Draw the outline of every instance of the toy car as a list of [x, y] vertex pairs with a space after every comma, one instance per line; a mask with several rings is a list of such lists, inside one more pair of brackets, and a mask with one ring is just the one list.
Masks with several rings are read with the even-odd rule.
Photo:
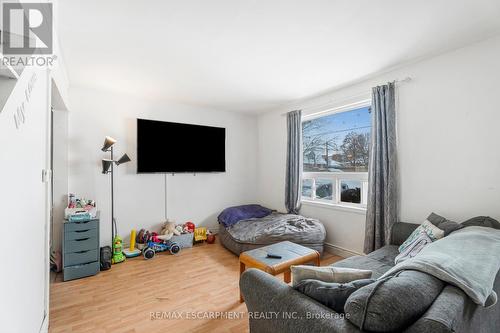
[[165, 243], [161, 242], [156, 242], [148, 241], [145, 248], [143, 250], [143, 255], [146, 260], [154, 257], [156, 253], [161, 252], [168, 251], [172, 254], [176, 254], [180, 252], [180, 247], [177, 243], [173, 242], [169, 242]]

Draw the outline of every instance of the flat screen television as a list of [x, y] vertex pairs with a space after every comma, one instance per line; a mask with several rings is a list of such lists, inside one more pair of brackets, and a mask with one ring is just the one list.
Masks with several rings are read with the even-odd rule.
[[191, 173], [214, 172], [225, 172], [225, 128], [169, 122], [141, 119], [137, 119], [137, 173]]

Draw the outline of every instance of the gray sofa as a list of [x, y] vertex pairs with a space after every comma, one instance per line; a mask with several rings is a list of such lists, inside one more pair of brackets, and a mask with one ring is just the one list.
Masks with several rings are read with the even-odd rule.
[[[256, 333], [303, 332], [361, 332], [358, 328], [341, 315], [301, 293], [267, 273], [254, 269], [249, 269], [242, 276], [240, 280], [240, 287], [249, 312], [250, 331]], [[446, 285], [439, 295], [423, 315], [410, 324], [402, 331], [411, 333], [416, 332], [466, 332], [483, 333], [500, 332], [500, 303], [487, 309], [475, 304], [459, 289], [451, 285]], [[396, 223], [392, 229], [391, 244], [371, 253], [366, 256], [359, 256], [351, 257], [336, 263], [332, 266], [368, 269], [373, 270], [373, 278], [379, 277], [394, 265], [394, 259], [398, 252], [398, 247], [418, 225], [406, 223]], [[494, 289], [498, 294], [500, 290], [500, 273], [497, 273]]]

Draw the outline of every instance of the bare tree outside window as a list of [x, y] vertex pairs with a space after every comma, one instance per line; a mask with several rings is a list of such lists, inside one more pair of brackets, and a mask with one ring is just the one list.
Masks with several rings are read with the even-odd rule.
[[303, 122], [303, 168], [305, 172], [367, 172], [368, 168], [369, 147], [371, 123], [371, 118], [368, 106], [359, 109], [328, 115]]
[[343, 142], [340, 148], [342, 152], [342, 157], [346, 159], [344, 160], [346, 168], [351, 168], [353, 172], [360, 171], [366, 171], [366, 167], [368, 166], [369, 144], [369, 133], [359, 133], [352, 131], [347, 134], [344, 138]]

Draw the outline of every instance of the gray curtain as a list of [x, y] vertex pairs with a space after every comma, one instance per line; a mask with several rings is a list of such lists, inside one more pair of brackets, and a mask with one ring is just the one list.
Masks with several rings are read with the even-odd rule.
[[392, 226], [398, 220], [398, 185], [396, 139], [395, 89], [395, 83], [390, 83], [380, 86], [372, 88], [372, 130], [370, 146], [369, 175], [364, 253], [369, 253], [389, 243], [390, 239], [390, 230]]
[[302, 135], [301, 110], [287, 112], [287, 148], [286, 171], [285, 198], [285, 205], [288, 213], [294, 214], [298, 214], [301, 206], [301, 195], [300, 191], [301, 185], [302, 160], [301, 156], [302, 150]]

